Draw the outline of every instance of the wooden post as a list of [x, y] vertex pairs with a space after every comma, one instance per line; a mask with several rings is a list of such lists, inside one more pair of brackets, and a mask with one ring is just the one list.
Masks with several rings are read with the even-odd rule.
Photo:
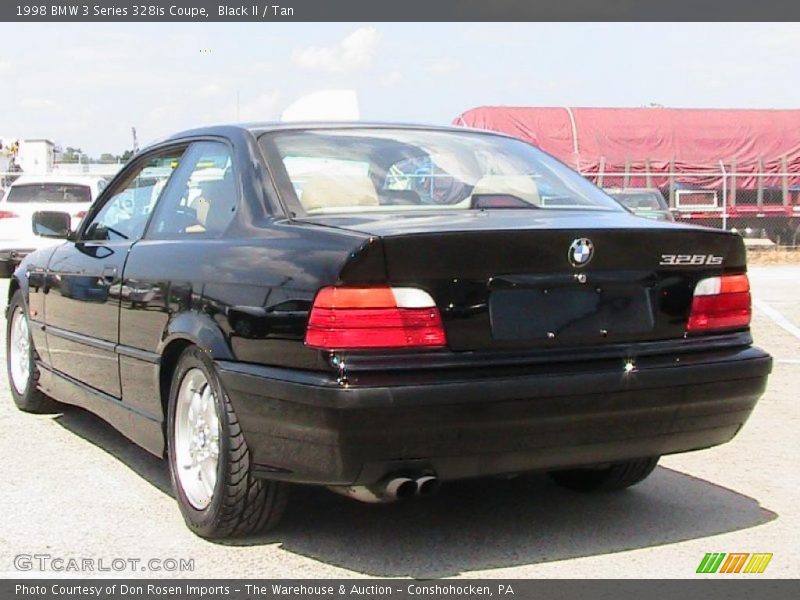
[[645, 158], [646, 180], [646, 188], [652, 188], [651, 164], [649, 158]]
[[757, 178], [758, 185], [757, 186], [757, 205], [759, 208], [763, 207], [763, 174], [764, 168], [763, 159], [759, 157], [758, 164], [758, 168], [759, 172]]

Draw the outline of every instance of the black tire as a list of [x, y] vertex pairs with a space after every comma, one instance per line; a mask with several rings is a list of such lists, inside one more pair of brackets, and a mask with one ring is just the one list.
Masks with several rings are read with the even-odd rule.
[[610, 464], [610, 466], [599, 468], [580, 468], [549, 472], [551, 478], [560, 486], [573, 491], [584, 493], [618, 491], [632, 486], [642, 481], [650, 475], [655, 468], [660, 457], [649, 457]]
[[[194, 533], [204, 538], [215, 539], [250, 535], [273, 528], [277, 525], [285, 509], [288, 495], [288, 484], [257, 478], [251, 474], [250, 454], [235, 412], [207, 353], [194, 346], [189, 346], [181, 355], [173, 374], [169, 400], [167, 437], [168, 441], [168, 457], [173, 489], [186, 524]], [[211, 501], [204, 509], [199, 510], [193, 506], [182, 488], [178, 477], [175, 447], [175, 428], [177, 397], [184, 376], [194, 367], [203, 370], [217, 400], [216, 409], [220, 432], [217, 477]]]
[[12, 378], [11, 361], [11, 332], [15, 314], [19, 312], [20, 317], [26, 318], [27, 311], [22, 290], [17, 290], [12, 297], [7, 314], [6, 339], [6, 363], [9, 388], [16, 406], [23, 411], [33, 413], [49, 413], [57, 409], [56, 403], [38, 389], [39, 371], [36, 365], [36, 354], [29, 331], [28, 335], [29, 349], [28, 356], [29, 366], [27, 383], [22, 392], [17, 389]]

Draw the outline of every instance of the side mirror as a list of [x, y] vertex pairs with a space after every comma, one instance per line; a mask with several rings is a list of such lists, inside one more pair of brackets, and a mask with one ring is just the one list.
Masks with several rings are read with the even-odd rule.
[[42, 237], [68, 239], [71, 233], [71, 217], [68, 213], [52, 211], [36, 211], [32, 217], [32, 228], [34, 234]]

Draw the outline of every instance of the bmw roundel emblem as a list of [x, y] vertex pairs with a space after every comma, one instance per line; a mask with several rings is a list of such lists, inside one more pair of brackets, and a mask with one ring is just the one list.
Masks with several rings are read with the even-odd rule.
[[594, 252], [594, 246], [591, 240], [587, 238], [580, 238], [574, 240], [569, 247], [568, 258], [571, 265], [575, 267], [582, 267], [588, 264], [592, 259]]

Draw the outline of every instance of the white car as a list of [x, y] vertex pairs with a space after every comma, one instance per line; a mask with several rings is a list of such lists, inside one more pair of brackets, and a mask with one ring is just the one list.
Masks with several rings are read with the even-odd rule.
[[54, 243], [54, 239], [33, 234], [32, 217], [36, 211], [52, 211], [68, 213], [71, 217], [72, 230], [76, 228], [106, 183], [106, 178], [97, 176], [62, 175], [52, 175], [30, 176], [22, 175], [11, 184], [0, 201], [0, 277], [9, 277], [19, 263], [28, 253]]

